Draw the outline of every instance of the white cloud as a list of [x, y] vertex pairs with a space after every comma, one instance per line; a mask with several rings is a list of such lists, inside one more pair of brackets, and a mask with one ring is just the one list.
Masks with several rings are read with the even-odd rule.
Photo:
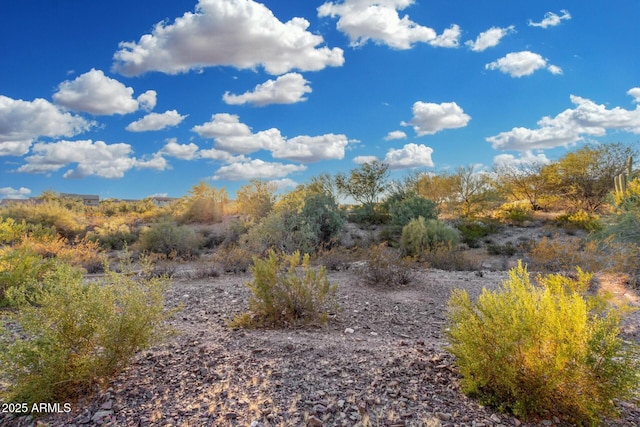
[[[535, 129], [516, 127], [509, 131], [485, 139], [495, 148], [520, 150], [543, 149], [569, 145], [582, 140], [584, 136], [604, 136], [608, 130], [620, 130], [640, 134], [640, 105], [637, 105], [635, 110], [628, 110], [618, 107], [608, 109], [603, 105], [599, 105], [590, 100], [576, 96], [571, 95], [570, 100], [576, 107], [572, 109], [568, 109], [554, 117], [544, 117], [538, 121], [539, 128]], [[634, 97], [633, 92], [627, 92]]]
[[633, 88], [628, 91], [627, 94], [635, 98], [635, 102], [638, 103], [640, 103], [640, 87], [635, 87], [637, 88]]
[[171, 138], [173, 139], [168, 140], [167, 144], [160, 150], [159, 154], [165, 154], [169, 156], [185, 160], [190, 160], [195, 158], [199, 148], [196, 144], [192, 143], [186, 144], [181, 144], [177, 143], [176, 138]]
[[175, 110], [170, 110], [163, 113], [151, 113], [146, 115], [142, 118], [129, 124], [126, 128], [126, 130], [134, 132], [154, 131], [176, 126], [182, 122], [188, 115], [181, 115]]
[[344, 135], [328, 134], [318, 136], [299, 136], [283, 141], [272, 149], [272, 154], [274, 158], [305, 162], [316, 162], [321, 160], [334, 159], [340, 159], [344, 158], [345, 148], [349, 142], [348, 138]]
[[208, 159], [217, 161], [225, 163], [233, 163], [246, 162], [250, 160], [246, 157], [242, 155], [235, 156], [226, 151], [220, 150], [214, 148], [212, 149], [206, 149], [200, 150], [197, 154], [199, 158]]
[[272, 104], [291, 104], [308, 100], [304, 95], [313, 92], [307, 81], [300, 73], [289, 73], [279, 77], [275, 80], [270, 80], [256, 86], [253, 91], [245, 93], [241, 95], [234, 95], [227, 92], [223, 95], [224, 102], [231, 105], [241, 105], [247, 103], [254, 104], [258, 106], [264, 106]]
[[91, 114], [98, 115], [128, 114], [141, 109], [150, 110], [154, 108], [156, 103], [156, 92], [152, 90], [145, 92], [136, 99], [133, 96], [134, 90], [118, 81], [108, 77], [101, 70], [91, 69], [90, 71], [79, 76], [74, 81], [65, 81], [59, 84], [57, 92], [52, 96], [55, 103], [74, 111], [86, 112]]
[[502, 38], [509, 34], [515, 33], [515, 28], [512, 24], [511, 26], [504, 28], [497, 27], [493, 27], [484, 32], [479, 34], [475, 41], [470, 40], [465, 43], [471, 50], [477, 52], [481, 52], [491, 47], [493, 47], [499, 44]]
[[77, 164], [76, 169], [71, 169], [65, 172], [63, 178], [82, 178], [93, 175], [105, 178], [122, 178], [126, 172], [133, 168], [147, 168], [163, 170], [167, 167], [166, 162], [159, 154], [148, 160], [132, 157], [133, 150], [131, 146], [125, 143], [107, 144], [102, 141], [83, 140], [75, 141], [62, 140], [54, 143], [35, 143], [31, 152], [36, 153], [25, 158], [26, 164], [17, 169], [18, 172], [37, 173], [48, 173], [55, 172], [71, 164]]
[[120, 42], [119, 49], [114, 55], [113, 70], [127, 76], [134, 76], [150, 71], [158, 71], [170, 74], [175, 74], [208, 66], [231, 66], [241, 69], [253, 69], [262, 65], [269, 74], [279, 75], [295, 69], [306, 71], [320, 70], [328, 66], [341, 66], [344, 62], [343, 51], [338, 48], [331, 49], [325, 46], [322, 36], [306, 31], [310, 23], [303, 18], [296, 17], [285, 23], [280, 22], [267, 7], [252, 0], [199, 0], [194, 13], [188, 12], [170, 24], [163, 22], [157, 23], [151, 34], [145, 34], [137, 42]]
[[519, 52], [512, 52], [497, 60], [485, 65], [485, 69], [498, 70], [513, 77], [518, 77], [527, 76], [532, 74], [539, 69], [546, 68], [553, 74], [562, 74], [562, 69], [557, 66], [548, 64], [548, 61], [539, 54], [528, 51], [523, 51]]
[[455, 24], [439, 36], [434, 29], [420, 25], [410, 20], [408, 15], [400, 17], [398, 11], [404, 9], [413, 4], [415, 0], [345, 0], [341, 3], [326, 2], [317, 9], [319, 17], [339, 17], [337, 24], [338, 29], [348, 35], [352, 46], [360, 46], [371, 40], [378, 44], [383, 44], [398, 49], [410, 49], [413, 44], [420, 42], [427, 43], [441, 47], [457, 47], [461, 29]]
[[526, 150], [521, 152], [519, 157], [509, 154], [501, 154], [494, 157], [494, 165], [501, 167], [511, 167], [530, 166], [543, 165], [548, 164], [551, 162], [544, 153], [535, 154], [530, 150]]
[[88, 121], [81, 117], [64, 111], [46, 100], [38, 98], [33, 101], [16, 100], [0, 95], [0, 156], [20, 156], [26, 154], [34, 140], [40, 137], [47, 137], [54, 138], [63, 136], [68, 137], [74, 136], [90, 129], [96, 123]]
[[406, 133], [402, 131], [398, 130], [394, 131], [392, 131], [387, 134], [384, 139], [387, 141], [402, 139], [406, 139], [407, 137]]
[[226, 113], [213, 114], [211, 121], [205, 123], [201, 125], [195, 126], [192, 130], [202, 137], [215, 139], [216, 148], [232, 153], [239, 154], [245, 154], [257, 151], [263, 149], [268, 150], [278, 145], [283, 139], [279, 130], [272, 128], [265, 131], [261, 131], [254, 134], [249, 126], [240, 122], [239, 116]]
[[294, 188], [298, 186], [297, 182], [289, 178], [284, 178], [282, 179], [272, 180], [268, 182], [273, 185], [278, 189], [276, 190], [283, 190], [289, 188]]
[[284, 177], [290, 173], [307, 170], [305, 165], [298, 165], [266, 162], [259, 159], [255, 159], [247, 162], [235, 163], [219, 168], [212, 178], [216, 180], [238, 181], [253, 179], [275, 179]]
[[401, 126], [412, 126], [418, 136], [434, 134], [442, 130], [447, 129], [460, 128], [466, 126], [471, 117], [464, 112], [455, 102], [437, 104], [418, 101], [412, 106], [413, 118], [408, 122], [401, 122]]
[[274, 128], [254, 133], [248, 125], [241, 123], [238, 116], [225, 113], [213, 114], [211, 121], [194, 127], [192, 130], [204, 138], [214, 138], [216, 149], [235, 154], [246, 154], [261, 150], [266, 150], [271, 152], [274, 158], [300, 161], [305, 162], [314, 162], [329, 159], [343, 159], [345, 148], [349, 142], [345, 135], [328, 134], [317, 136], [309, 136], [303, 135], [288, 139], [282, 136], [279, 130]]
[[431, 158], [431, 154], [433, 153], [433, 149], [424, 145], [418, 145], [410, 142], [400, 149], [390, 149], [387, 153], [384, 160], [385, 163], [389, 164], [390, 169], [401, 169], [421, 167], [433, 167], [434, 165]]
[[556, 26], [560, 24], [562, 20], [567, 20], [571, 19], [570, 13], [566, 10], [561, 10], [562, 15], [558, 15], [552, 12], [545, 13], [543, 20], [537, 23], [529, 19], [528, 24], [530, 26], [543, 28], [545, 29], [552, 26]]
[[368, 155], [366, 156], [356, 156], [353, 160], [356, 164], [362, 164], [369, 163], [380, 160], [375, 156]]
[[31, 194], [31, 190], [27, 188], [23, 187], [16, 189], [9, 187], [2, 187], [0, 190], [0, 198], [15, 199], [25, 199]]

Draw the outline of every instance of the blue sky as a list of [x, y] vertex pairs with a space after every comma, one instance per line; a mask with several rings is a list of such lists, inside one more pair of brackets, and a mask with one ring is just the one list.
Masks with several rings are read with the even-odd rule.
[[318, 174], [344, 172], [375, 158], [389, 162], [394, 178], [416, 171], [437, 172], [468, 164], [490, 169], [495, 164], [553, 160], [586, 142], [637, 142], [640, 131], [640, 25], [640, 1], [613, 0], [605, 4], [590, 0], [515, 2], [511, 0], [464, 1], [388, 0], [282, 1], [222, 0], [178, 1], [168, 0], [113, 0], [106, 2], [78, 0], [37, 0], [28, 2], [4, 2], [0, 18], [0, 197], [33, 197], [45, 190], [98, 194], [103, 198], [141, 198], [153, 195], [182, 196], [201, 179], [233, 192], [252, 177], [276, 182], [285, 190]]

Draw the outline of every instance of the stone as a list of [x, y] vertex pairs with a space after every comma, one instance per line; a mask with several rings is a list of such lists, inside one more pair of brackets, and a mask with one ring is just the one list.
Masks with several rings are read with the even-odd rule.
[[114, 414], [113, 410], [104, 410], [100, 411], [97, 411], [93, 416], [91, 419], [94, 423], [96, 423], [100, 421], [103, 421], [104, 418], [109, 417]]
[[310, 416], [307, 420], [307, 424], [310, 426], [315, 427], [319, 427], [323, 426], [323, 422], [318, 418], [315, 416]]
[[350, 328], [346, 328], [344, 332], [346, 334], [352, 334], [356, 331], [354, 329]]

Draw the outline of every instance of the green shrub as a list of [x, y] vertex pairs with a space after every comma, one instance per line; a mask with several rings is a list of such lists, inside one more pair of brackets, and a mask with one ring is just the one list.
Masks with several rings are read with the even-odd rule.
[[0, 306], [15, 306], [21, 303], [35, 303], [38, 293], [42, 291], [46, 284], [50, 282], [49, 277], [55, 277], [62, 271], [67, 271], [70, 276], [72, 269], [77, 278], [82, 277], [80, 272], [52, 257], [45, 257], [27, 248], [1, 248], [0, 253]]
[[487, 245], [487, 250], [490, 255], [497, 255], [510, 257], [517, 253], [517, 248], [512, 242], [508, 242], [504, 244], [491, 243]]
[[132, 232], [130, 227], [126, 224], [115, 221], [111, 221], [97, 227], [92, 232], [88, 233], [88, 238], [92, 241], [98, 242], [101, 247], [107, 250], [122, 250], [139, 240], [137, 234]]
[[358, 272], [364, 283], [370, 286], [376, 287], [395, 288], [406, 285], [412, 282], [414, 278], [414, 273], [411, 267], [411, 262], [409, 258], [404, 258], [395, 250], [386, 248], [384, 244], [376, 245], [368, 248], [365, 254], [366, 263], [359, 268]]
[[411, 195], [400, 200], [394, 200], [388, 201], [388, 208], [390, 216], [390, 225], [398, 234], [401, 233], [403, 227], [407, 225], [410, 221], [422, 216], [425, 220], [437, 218], [438, 211], [436, 203], [423, 197], [416, 195]]
[[455, 290], [449, 302], [449, 324], [448, 335], [451, 351], [457, 358], [457, 365], [462, 375], [462, 388], [465, 393], [479, 398], [482, 402], [523, 417], [554, 414], [579, 424], [597, 424], [602, 416], [615, 415], [614, 400], [630, 397], [639, 383], [639, 367], [637, 357], [637, 347], [625, 344], [619, 336], [619, 317], [615, 311], [594, 310], [596, 306], [580, 294], [589, 277], [579, 271], [578, 283], [571, 283], [571, 278], [559, 280], [556, 276], [539, 277], [542, 287], [534, 286], [525, 267], [521, 264], [509, 272], [510, 276], [499, 291], [484, 290], [476, 302], [472, 302], [465, 290]]
[[230, 322], [231, 326], [242, 327], [284, 327], [302, 324], [325, 324], [330, 314], [335, 313], [338, 307], [336, 300], [337, 285], [329, 283], [324, 268], [315, 269], [310, 266], [308, 253], [302, 256], [297, 251], [290, 255], [279, 256], [271, 249], [266, 258], [262, 259], [254, 256], [253, 265], [250, 269], [253, 275], [253, 281], [246, 284], [252, 293], [249, 302], [249, 311], [236, 317]]
[[405, 254], [412, 256], [420, 255], [422, 252], [435, 249], [438, 245], [443, 244], [453, 247], [457, 246], [459, 242], [459, 235], [458, 231], [437, 220], [427, 220], [420, 217], [411, 221], [402, 229], [401, 246]]
[[455, 227], [461, 232], [461, 240], [471, 248], [476, 248], [480, 246], [480, 240], [496, 232], [497, 228], [495, 221], [468, 220], [464, 220]]
[[591, 232], [600, 230], [602, 227], [598, 216], [594, 214], [581, 210], [560, 215], [554, 220], [558, 226], [572, 230], [579, 229]]
[[17, 336], [7, 336], [7, 331], [0, 341], [0, 376], [9, 381], [9, 387], [0, 398], [5, 401], [24, 402], [31, 404], [37, 402], [59, 402], [84, 392], [97, 381], [107, 378], [124, 367], [135, 352], [150, 345], [162, 335], [162, 324], [167, 315], [164, 306], [164, 295], [168, 281], [162, 278], [136, 280], [129, 265], [124, 267], [124, 273], [116, 273], [107, 269], [105, 279], [99, 283], [84, 284], [81, 278], [70, 270], [61, 269], [44, 279], [45, 285], [38, 297], [38, 306], [22, 306], [14, 318], [25, 338]]
[[175, 254], [175, 256], [182, 258], [190, 258], [198, 255], [201, 244], [201, 238], [193, 229], [188, 226], [176, 224], [172, 219], [163, 219], [142, 232], [139, 241], [141, 250], [153, 253], [159, 253], [167, 255]]
[[531, 205], [528, 201], [517, 201], [515, 202], [510, 202], [502, 204], [494, 213], [493, 217], [505, 223], [516, 224], [522, 223], [531, 220], [533, 211]]

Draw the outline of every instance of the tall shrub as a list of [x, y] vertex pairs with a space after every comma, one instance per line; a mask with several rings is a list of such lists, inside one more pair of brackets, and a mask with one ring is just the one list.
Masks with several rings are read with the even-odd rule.
[[457, 357], [457, 365], [462, 375], [462, 387], [464, 392], [502, 410], [511, 411], [521, 417], [551, 413], [580, 424], [597, 424], [601, 416], [614, 415], [616, 410], [613, 400], [630, 397], [639, 383], [639, 363], [637, 357], [637, 347], [626, 344], [619, 336], [619, 317], [615, 311], [604, 311], [601, 304], [594, 304], [581, 294], [590, 278], [579, 270], [576, 281], [554, 275], [539, 278], [540, 286], [535, 286], [530, 280], [528, 271], [521, 264], [510, 271], [509, 278], [498, 291], [484, 290], [476, 302], [472, 302], [465, 290], [455, 290], [449, 302], [449, 330], [450, 351]]

